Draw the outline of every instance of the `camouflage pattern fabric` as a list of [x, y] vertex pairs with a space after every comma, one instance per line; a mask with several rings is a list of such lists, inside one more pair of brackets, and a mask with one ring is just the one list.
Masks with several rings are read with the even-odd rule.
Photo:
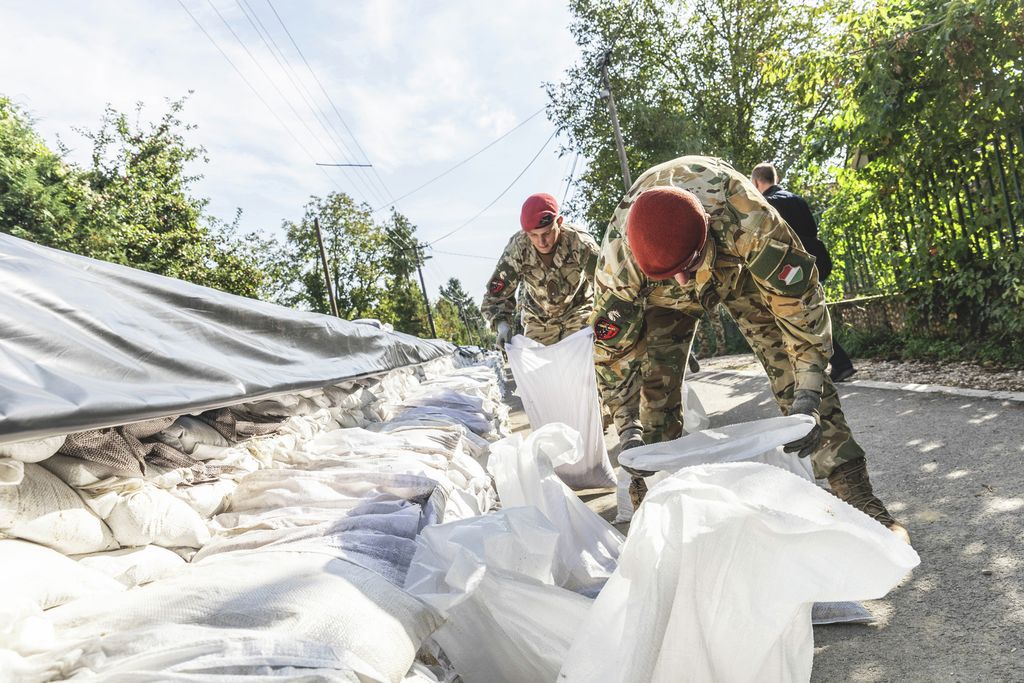
[[698, 326], [694, 343], [697, 347], [696, 354], [699, 358], [706, 358], [715, 355], [722, 355], [725, 351], [726, 345], [725, 332], [721, 317], [721, 305], [713, 311], [705, 313], [703, 318], [707, 320], [711, 330], [709, 334], [704, 327]]
[[516, 293], [521, 286], [523, 293], [521, 307], [526, 336], [548, 345], [588, 325], [593, 301], [592, 280], [597, 261], [598, 245], [588, 233], [564, 222], [550, 264], [546, 265], [524, 231], [519, 231], [509, 241], [488, 283], [480, 310], [494, 329], [501, 320], [513, 324], [516, 313]]
[[[595, 354], [599, 385], [619, 432], [630, 426], [645, 426], [645, 438], [668, 438], [675, 432], [685, 360], [698, 318], [724, 304], [767, 371], [775, 397], [784, 414], [789, 409], [795, 388], [822, 392], [821, 422], [824, 435], [821, 448], [812, 455], [816, 477], [827, 476], [838, 464], [864, 455], [849, 431], [834, 387], [823, 372], [832, 351], [831, 325], [814, 262], [791, 229], [746, 178], [722, 160], [691, 155], [656, 166], [639, 177], [613, 214], [603, 241], [595, 279], [595, 303], [592, 321], [596, 338]], [[625, 238], [626, 217], [635, 198], [643, 191], [657, 185], [674, 185], [694, 193], [709, 215], [710, 245], [692, 280], [684, 287], [673, 280], [651, 281], [637, 268]], [[650, 362], [648, 348], [679, 338], [677, 356], [657, 351]], [[675, 319], [658, 308], [675, 312]], [[671, 382], [662, 378], [674, 372]], [[644, 387], [645, 373], [651, 388]]]

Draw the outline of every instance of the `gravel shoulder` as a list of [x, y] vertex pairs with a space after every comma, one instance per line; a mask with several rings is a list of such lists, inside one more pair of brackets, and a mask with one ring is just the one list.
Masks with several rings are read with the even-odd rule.
[[[986, 367], [978, 363], [965, 362], [900, 361], [854, 358], [855, 373], [851, 379], [880, 381], [904, 384], [925, 384], [994, 391], [1005, 391], [1024, 392], [1024, 369], [995, 369]], [[703, 370], [727, 370], [758, 371], [761, 367], [752, 354], [740, 354], [703, 359], [699, 360]]]

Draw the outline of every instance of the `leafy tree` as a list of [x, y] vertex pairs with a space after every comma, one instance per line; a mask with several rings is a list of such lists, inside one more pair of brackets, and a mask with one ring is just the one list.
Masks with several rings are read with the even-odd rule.
[[0, 97], [0, 230], [19, 237], [61, 249], [91, 254], [91, 240], [84, 233], [84, 225], [90, 216], [100, 211], [101, 201], [80, 173], [64, 162], [60, 156], [49, 149], [32, 127], [30, 118], [7, 98]]
[[315, 223], [319, 222], [330, 270], [331, 280], [341, 318], [378, 317], [378, 305], [383, 293], [384, 260], [387, 254], [385, 234], [374, 224], [368, 206], [358, 204], [345, 193], [332, 192], [326, 198], [312, 197], [306, 206], [304, 216], [298, 223], [285, 221], [286, 238], [284, 255], [287, 262], [282, 271], [288, 285], [280, 303], [330, 314], [330, 305], [321, 266]]
[[422, 266], [422, 256], [411, 246], [416, 244], [415, 228], [408, 219], [397, 211], [393, 211], [388, 222], [382, 227], [389, 237], [386, 246], [386, 266], [385, 285], [387, 294], [384, 315], [397, 330], [419, 336], [429, 336], [429, 327], [422, 293], [416, 281], [418, 265]]
[[190, 174], [186, 168], [205, 160], [202, 148], [191, 147], [184, 141], [184, 133], [193, 128], [178, 119], [184, 100], [169, 103], [169, 111], [154, 125], [131, 124], [125, 116], [108, 107], [96, 132], [81, 131], [92, 145], [91, 166], [80, 169], [49, 149], [32, 129], [30, 119], [5, 99], [0, 97], [0, 229], [41, 244], [182, 279], [246, 296], [260, 296], [267, 283], [259, 254], [268, 245], [254, 234], [241, 239], [237, 234], [237, 221], [226, 224], [205, 214], [207, 201], [193, 195], [193, 186], [199, 176]]
[[580, 178], [574, 207], [599, 237], [624, 190], [598, 66], [606, 50], [611, 50], [610, 80], [617, 103], [627, 157], [633, 177], [650, 166], [684, 154], [720, 155], [744, 173], [760, 161], [771, 160], [785, 168], [798, 156], [805, 122], [812, 113], [807, 102], [792, 98], [783, 82], [767, 80], [764, 67], [769, 56], [801, 53], [815, 45], [829, 14], [821, 2], [790, 4], [748, 0], [574, 0], [569, 4], [574, 17], [571, 29], [584, 55], [559, 84], [548, 84], [549, 116], [569, 137], [569, 147], [592, 161]]
[[300, 222], [285, 222], [286, 243], [279, 253], [275, 300], [282, 304], [327, 313], [330, 309], [319, 253], [314, 221], [319, 221], [340, 316], [349, 319], [370, 317], [392, 324], [397, 330], [421, 336], [429, 333], [425, 308], [420, 291], [414, 277], [420, 256], [412, 246], [416, 244], [415, 227], [400, 213], [394, 212], [383, 225], [375, 223], [368, 205], [358, 203], [345, 193], [331, 193], [325, 198], [312, 197], [305, 207], [305, 215]]
[[446, 337], [459, 344], [474, 344], [482, 346], [491, 346], [495, 340], [493, 334], [486, 326], [479, 308], [473, 299], [464, 289], [461, 282], [452, 276], [440, 290], [441, 298], [438, 303], [438, 319], [442, 316], [442, 306], [446, 317], [446, 331], [448, 331], [447, 323], [454, 316], [451, 322], [451, 336]]

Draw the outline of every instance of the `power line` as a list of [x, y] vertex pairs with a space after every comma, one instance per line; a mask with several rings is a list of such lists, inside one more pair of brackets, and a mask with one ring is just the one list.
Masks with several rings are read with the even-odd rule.
[[[291, 111], [299, 122], [316, 142], [328, 157], [333, 156], [332, 152], [324, 145], [319, 136], [315, 133], [274, 80], [255, 56], [242, 39], [211, 0], [206, 0], [220, 20], [242, 48], [250, 59]], [[344, 153], [335, 142], [338, 152]], [[330, 139], [330, 134], [325, 127], [324, 129]]]
[[549, 137], [530, 161], [510, 183], [491, 202], [475, 215], [457, 227], [438, 238], [428, 243], [429, 247], [463, 229], [482, 215], [501, 199], [527, 171], [540, 156], [557, 134], [557, 128]]
[[[243, 73], [235, 64], [201, 23], [181, 0], [177, 0], [182, 9], [186, 12], [200, 30], [240, 77], [243, 81], [292, 138], [298, 146], [310, 159], [315, 164], [315, 158], [289, 127]], [[384, 229], [384, 235], [402, 250], [407, 250], [408, 246], [398, 242]], [[325, 177], [341, 192], [345, 192], [337, 183], [324, 169], [320, 168]]]
[[235, 64], [183, 2], [182, 0], [177, 0], [182, 9], [187, 13], [200, 30], [208, 39], [255, 95], [280, 124], [296, 143], [310, 158], [315, 164], [315, 158], [303, 144], [290, 128], [262, 96], [243, 73]]
[[[330, 105], [337, 117], [359, 151], [369, 163], [370, 159], [347, 124], [323, 84], [312, 69], [304, 54], [274, 6], [272, 0], [266, 1], [311, 75]], [[390, 199], [394, 203], [393, 195], [374, 166], [372, 170], [374, 175]]]
[[[394, 200], [397, 201], [408, 197], [450, 173], [481, 154], [527, 123], [545, 110], [543, 106], [527, 118], [486, 145], [475, 153], [464, 159], [448, 169]], [[387, 207], [387, 203], [374, 209], [375, 212]]]
[[432, 248], [433, 253], [453, 256], [473, 258], [491, 261], [495, 261], [495, 258], [491, 256], [483, 256], [475, 254], [469, 254], [445, 251]]
[[[335, 146], [343, 156], [356, 156], [334, 124], [315, 100], [309, 90], [295, 72], [273, 35], [267, 28], [247, 0], [234, 0], [279, 67], [311, 111], [320, 126], [324, 129]], [[353, 178], [359, 180], [369, 193], [381, 196], [366, 180], [363, 173], [353, 173], [345, 171], [345, 175], [355, 187]]]

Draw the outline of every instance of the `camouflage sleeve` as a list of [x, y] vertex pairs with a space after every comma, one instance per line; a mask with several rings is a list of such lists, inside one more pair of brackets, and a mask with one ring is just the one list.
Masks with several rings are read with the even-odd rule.
[[595, 285], [595, 306], [590, 320], [595, 334], [595, 361], [599, 388], [604, 402], [608, 406], [619, 432], [630, 426], [640, 426], [640, 391], [642, 383], [641, 370], [642, 357], [639, 350], [642, 345], [643, 307], [642, 289], [645, 281], [628, 251], [628, 247], [615, 228], [614, 217], [596, 262]]
[[585, 256], [583, 260], [583, 272], [587, 278], [593, 281], [595, 276], [600, 252], [600, 248], [595, 240], [589, 234], [585, 234], [581, 240], [584, 246]]
[[499, 260], [491, 277], [488, 282], [486, 291], [482, 300], [481, 312], [493, 329], [497, 327], [499, 322], [503, 321], [511, 324], [514, 318], [516, 309], [516, 293], [521, 277], [519, 260], [516, 256], [516, 251], [513, 238], [508, 244]]
[[796, 389], [807, 389], [820, 392], [823, 385], [825, 367], [832, 353], [832, 335], [831, 324], [814, 259], [804, 248], [796, 234], [758, 194], [749, 183], [733, 180], [727, 201], [733, 213], [740, 216], [741, 229], [735, 247], [743, 259], [765, 303], [775, 317], [783, 336], [783, 343], [794, 367]]

